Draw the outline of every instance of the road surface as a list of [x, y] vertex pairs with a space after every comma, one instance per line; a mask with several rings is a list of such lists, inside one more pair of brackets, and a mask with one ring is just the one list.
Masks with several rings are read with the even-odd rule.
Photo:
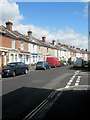
[[3, 112], [2, 110], [3, 119], [8, 120], [8, 119], [17, 120], [24, 118], [27, 114], [31, 112], [46, 99], [50, 96], [56, 91], [64, 87], [69, 88], [67, 87], [73, 86], [84, 85], [88, 85], [89, 83], [88, 78], [90, 73], [84, 70], [74, 69], [70, 66], [62, 66], [64, 67], [53, 68], [46, 70], [37, 70], [31, 71], [27, 74], [21, 75], [14, 77], [2, 78], [2, 93], [3, 95], [2, 100], [2, 104]]

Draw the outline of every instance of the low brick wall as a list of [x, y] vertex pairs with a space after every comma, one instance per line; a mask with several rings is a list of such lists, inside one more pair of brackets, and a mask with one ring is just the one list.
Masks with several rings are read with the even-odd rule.
[[36, 64], [30, 64], [29, 66], [29, 70], [35, 69], [36, 68]]

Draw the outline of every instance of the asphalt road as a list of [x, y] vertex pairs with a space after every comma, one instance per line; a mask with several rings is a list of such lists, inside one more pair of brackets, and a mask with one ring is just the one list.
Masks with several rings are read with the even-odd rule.
[[2, 110], [3, 120], [20, 120], [23, 118], [31, 111], [35, 108], [50, 95], [57, 90], [58, 90], [64, 87], [76, 86], [81, 85], [88, 85], [89, 83], [89, 74], [87, 71], [83, 70], [76, 69], [72, 69], [71, 66], [62, 66], [64, 67], [53, 68], [46, 70], [41, 70], [31, 71], [27, 74], [16, 76], [17, 77], [2, 78], [2, 95], [3, 93], [2, 102]]

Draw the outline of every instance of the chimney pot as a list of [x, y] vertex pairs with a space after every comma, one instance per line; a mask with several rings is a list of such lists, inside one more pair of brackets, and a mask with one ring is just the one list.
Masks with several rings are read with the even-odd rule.
[[46, 38], [47, 37], [42, 37], [42, 41], [45, 42]]
[[12, 26], [13, 24], [9, 19], [6, 23], [6, 28], [11, 31], [12, 31]]
[[77, 50], [80, 50], [80, 48], [77, 48]]
[[52, 44], [55, 45], [55, 40], [52, 40]]
[[31, 37], [32, 37], [32, 31], [29, 30], [28, 32], [28, 36]]
[[61, 43], [58, 43], [58, 45], [61, 45]]

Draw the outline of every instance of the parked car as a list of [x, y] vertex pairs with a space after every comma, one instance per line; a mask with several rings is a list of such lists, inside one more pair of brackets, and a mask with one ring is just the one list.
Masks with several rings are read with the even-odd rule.
[[76, 61], [75, 61], [73, 66], [76, 67], [84, 67], [84, 60], [81, 58], [77, 58]]
[[22, 62], [13, 62], [8, 64], [2, 68], [2, 76], [10, 76], [10, 75], [14, 77], [18, 74], [25, 73], [26, 74], [27, 73], [29, 69], [28, 65]]
[[46, 59], [46, 63], [47, 61], [49, 63], [51, 67], [59, 67], [60, 65], [60, 63], [57, 57], [47, 57]]
[[84, 67], [86, 67], [87, 69], [88, 65], [88, 61], [84, 60]]
[[42, 69], [47, 70], [45, 69], [50, 69], [50, 64], [46, 63], [48, 62], [43, 61], [39, 61], [38, 63], [37, 61], [36, 67], [36, 71], [38, 69]]

